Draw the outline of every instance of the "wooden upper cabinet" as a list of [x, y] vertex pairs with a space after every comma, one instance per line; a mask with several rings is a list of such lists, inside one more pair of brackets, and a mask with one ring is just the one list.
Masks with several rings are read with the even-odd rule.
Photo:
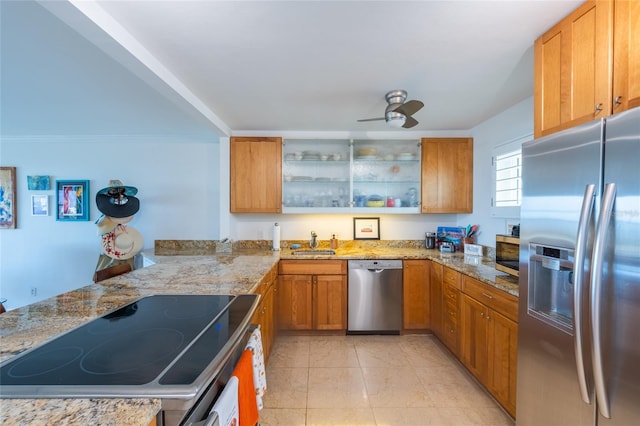
[[282, 209], [282, 137], [232, 137], [230, 141], [230, 207], [231, 213], [281, 213]]
[[423, 138], [422, 142], [421, 213], [471, 213], [473, 209], [473, 138]]
[[640, 0], [616, 0], [614, 4], [614, 41], [613, 64], [613, 113], [640, 106]]
[[534, 134], [536, 138], [611, 114], [612, 110], [612, 65], [611, 57], [613, 37], [613, 0], [603, 1], [590, 0], [584, 3], [536, 40], [534, 44]]

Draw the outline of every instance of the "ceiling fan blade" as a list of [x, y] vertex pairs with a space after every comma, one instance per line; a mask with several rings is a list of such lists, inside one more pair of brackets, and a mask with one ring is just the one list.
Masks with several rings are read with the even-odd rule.
[[416, 100], [409, 100], [395, 109], [394, 111], [401, 113], [407, 116], [411, 116], [418, 111], [424, 106], [423, 102]]
[[376, 121], [385, 120], [384, 116], [379, 118], [361, 119], [360, 119], [356, 121], [361, 122]]
[[411, 128], [419, 124], [417, 120], [410, 116], [407, 116], [406, 119], [405, 124], [401, 127], [406, 128]]

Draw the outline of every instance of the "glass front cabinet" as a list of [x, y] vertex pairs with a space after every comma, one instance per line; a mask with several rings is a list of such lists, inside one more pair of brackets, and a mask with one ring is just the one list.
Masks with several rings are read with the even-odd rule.
[[283, 145], [283, 213], [344, 213], [415, 214], [420, 213], [421, 148], [419, 139], [407, 140], [313, 139], [286, 139]]

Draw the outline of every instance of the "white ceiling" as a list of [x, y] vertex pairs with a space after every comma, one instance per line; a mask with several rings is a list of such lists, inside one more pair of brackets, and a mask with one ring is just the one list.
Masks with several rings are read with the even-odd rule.
[[581, 1], [214, 1], [152, 1], [70, 0], [75, 6], [161, 78], [225, 133], [240, 133], [244, 131], [389, 131], [384, 121], [360, 123], [356, 119], [382, 116], [386, 104], [383, 94], [392, 89], [406, 89], [410, 99], [421, 99], [426, 106], [413, 116], [421, 123], [411, 130], [466, 130], [533, 94], [533, 40], [576, 7]]

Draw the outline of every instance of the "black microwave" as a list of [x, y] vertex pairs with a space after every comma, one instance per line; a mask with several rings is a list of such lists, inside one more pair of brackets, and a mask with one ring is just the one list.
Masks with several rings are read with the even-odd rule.
[[519, 238], [505, 235], [496, 235], [496, 253], [495, 268], [500, 271], [507, 273], [514, 276], [519, 276]]

